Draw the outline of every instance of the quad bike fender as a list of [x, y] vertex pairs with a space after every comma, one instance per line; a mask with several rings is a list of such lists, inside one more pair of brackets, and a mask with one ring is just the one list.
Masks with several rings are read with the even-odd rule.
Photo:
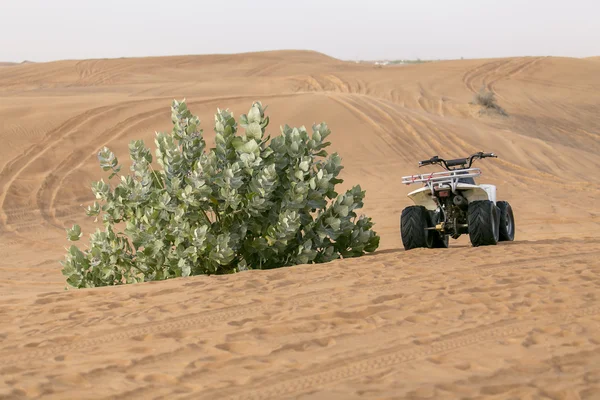
[[413, 202], [416, 205], [424, 206], [427, 210], [435, 211], [438, 207], [436, 203], [433, 200], [429, 187], [423, 187], [411, 192], [407, 195]]
[[496, 185], [486, 184], [473, 185], [465, 184], [457, 184], [457, 191], [460, 191], [462, 195], [466, 198], [469, 203], [480, 200], [489, 200], [496, 204]]

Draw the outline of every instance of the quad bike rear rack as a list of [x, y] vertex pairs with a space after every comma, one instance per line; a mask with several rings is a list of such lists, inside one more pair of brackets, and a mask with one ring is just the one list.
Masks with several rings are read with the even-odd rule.
[[481, 170], [478, 168], [468, 168], [466, 169], [460, 169], [448, 171], [437, 172], [407, 176], [402, 177], [402, 183], [408, 185], [418, 183], [424, 183], [429, 187], [433, 194], [436, 190], [447, 189], [450, 187], [453, 193], [455, 192], [460, 179], [469, 178], [474, 178], [481, 175]]

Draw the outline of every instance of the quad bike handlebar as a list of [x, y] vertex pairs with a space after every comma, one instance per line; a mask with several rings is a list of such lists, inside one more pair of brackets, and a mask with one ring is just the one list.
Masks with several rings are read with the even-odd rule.
[[479, 152], [473, 154], [469, 157], [456, 159], [446, 160], [435, 156], [428, 160], [424, 160], [419, 162], [419, 167], [436, 164], [440, 165], [444, 168], [449, 171], [456, 169], [451, 167], [458, 167], [462, 169], [470, 168], [474, 160], [486, 158], [490, 157], [497, 158], [497, 156], [493, 153], [489, 153]]

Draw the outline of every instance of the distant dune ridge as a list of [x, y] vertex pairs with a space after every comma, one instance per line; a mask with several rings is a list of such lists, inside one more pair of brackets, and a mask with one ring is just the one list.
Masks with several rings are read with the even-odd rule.
[[[81, 60], [18, 64], [0, 63], [0, 268], [0, 397], [94, 398], [261, 398], [344, 399], [404, 397], [421, 399], [482, 398], [600, 398], [600, 298], [600, 203], [600, 58], [519, 57], [380, 66], [344, 61], [311, 51], [276, 51], [241, 54]], [[229, 108], [239, 117], [256, 99], [268, 106], [271, 134], [282, 124], [308, 127], [323, 120], [331, 127], [331, 151], [338, 151], [343, 159], [340, 190], [359, 183], [366, 191], [364, 212], [373, 218], [381, 243], [379, 252], [357, 259], [224, 276], [182, 278], [165, 282], [65, 292], [59, 263], [68, 245], [65, 229], [80, 223], [85, 237], [99, 226], [82, 209], [93, 201], [90, 182], [108, 177], [98, 166], [96, 152], [106, 144], [128, 168], [128, 142], [140, 138], [153, 147], [154, 131], [171, 130], [170, 101], [185, 98], [192, 111], [200, 117], [207, 142], [213, 141], [213, 115], [217, 108]], [[481, 182], [497, 184], [499, 199], [511, 201], [517, 225], [516, 242], [493, 247], [471, 248], [467, 236], [451, 242], [450, 249], [403, 251], [399, 231], [400, 212], [409, 202], [405, 195], [414, 188], [400, 185], [402, 175], [436, 170], [431, 167], [418, 169], [418, 161], [432, 156], [461, 157], [477, 151], [496, 152], [500, 158], [480, 161]], [[471, 99], [481, 87], [492, 92], [508, 116], [481, 115]]]
[[33, 63], [33, 62], [26, 60], [19, 63], [15, 62], [4, 62], [0, 61], [0, 67], [5, 66], [12, 66], [29, 64]]

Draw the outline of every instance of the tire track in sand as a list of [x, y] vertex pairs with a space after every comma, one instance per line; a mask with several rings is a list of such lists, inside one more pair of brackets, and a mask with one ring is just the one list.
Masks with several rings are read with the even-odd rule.
[[463, 83], [467, 88], [471, 92], [475, 93], [479, 90], [474, 89], [474, 82], [475, 80], [483, 77], [484, 82], [485, 81], [485, 77], [493, 71], [510, 62], [512, 60], [501, 60], [497, 61], [492, 61], [481, 64], [465, 72], [462, 79]]
[[398, 121], [394, 121], [392, 116], [375, 107], [370, 109], [368, 102], [363, 101], [371, 97], [366, 95], [344, 94], [329, 94], [328, 97], [335, 101], [352, 113], [371, 126], [377, 135], [387, 147], [379, 150], [385, 155], [391, 148], [396, 155], [400, 155], [406, 159], [410, 158], [415, 152], [414, 146], [419, 146], [422, 152], [429, 144], [419, 135], [412, 128], [406, 121], [402, 120], [402, 129], [411, 134], [415, 141], [410, 143], [410, 147], [406, 141], [402, 142], [402, 135], [397, 135], [385, 128], [386, 124], [379, 124], [376, 120], [372, 113], [378, 114], [383, 118], [396, 125]]
[[94, 140], [76, 148], [53, 169], [45, 176], [36, 195], [36, 203], [43, 219], [54, 226], [61, 229], [63, 228], [62, 224], [56, 217], [56, 208], [54, 205], [59, 191], [65, 179], [72, 173], [85, 164], [88, 158], [96, 154], [103, 145], [119, 138], [131, 130], [136, 129], [141, 126], [147, 121], [157, 117], [164, 107], [159, 107], [143, 113], [132, 116], [128, 118], [109, 129], [96, 136], [96, 140]]
[[538, 63], [542, 58], [538, 57], [532, 59], [518, 60], [517, 59], [516, 66], [509, 69], [505, 72], [500, 73], [499, 70], [495, 71], [497, 76], [489, 81], [486, 86], [488, 90], [494, 93], [500, 98], [505, 99], [502, 95], [495, 90], [495, 86], [498, 82], [511, 79], [516, 76], [522, 73], [526, 70]]
[[[231, 400], [246, 399], [251, 400], [278, 399], [292, 395], [297, 395], [315, 388], [322, 388], [338, 382], [350, 379], [400, 364], [425, 358], [430, 356], [484, 343], [488, 341], [522, 334], [532, 329], [559, 322], [564, 323], [570, 323], [582, 318], [593, 316], [600, 313], [600, 306], [596, 305], [554, 315], [549, 313], [541, 318], [532, 317], [524, 320], [514, 319], [508, 319], [499, 321], [447, 335], [442, 335], [425, 343], [399, 344], [386, 343], [381, 350], [373, 354], [363, 355], [358, 355], [347, 360], [340, 366], [339, 361], [312, 368], [308, 374], [297, 378], [291, 375], [289, 377], [279, 376], [269, 382], [260, 382], [260, 389], [254, 391], [248, 384], [228, 390], [206, 391], [181, 398], [188, 399], [203, 399], [218, 393], [218, 398]], [[364, 347], [368, 348], [368, 342]]]
[[[25, 363], [35, 359], [50, 357], [61, 353], [65, 353], [135, 337], [184, 329], [211, 322], [223, 321], [242, 317], [247, 318], [274, 309], [279, 310], [282, 306], [278, 304], [282, 299], [275, 302], [257, 305], [255, 302], [243, 303], [214, 310], [202, 311], [184, 316], [119, 328], [97, 333], [91, 337], [80, 339], [75, 338], [72, 343], [64, 345], [49, 345], [45, 347], [30, 350], [20, 349], [13, 351], [0, 353], [0, 365]], [[509, 264], [483, 264], [450, 271], [454, 273], [474, 273], [480, 275], [485, 275], [499, 271], [518, 268], [528, 263], [534, 263], [535, 267], [543, 260], [555, 260], [554, 254], [546, 257], [535, 257], [515, 260]], [[286, 302], [287, 306], [291, 307], [321, 302], [340, 301], [340, 293], [333, 293], [331, 288], [306, 293]], [[430, 273], [411, 276], [372, 287], [373, 291], [396, 288], [416, 280], [438, 275], [439, 271]], [[599, 254], [600, 250], [587, 253], [575, 252], [561, 255], [561, 261], [565, 261], [570, 257], [578, 258], [586, 255]], [[53, 330], [39, 332], [45, 337]], [[59, 326], [60, 331], [68, 330], [69, 326]], [[350, 290], [346, 297], [352, 297], [353, 295]]]
[[61, 140], [67, 138], [76, 133], [79, 128], [113, 113], [117, 113], [121, 110], [133, 105], [147, 101], [148, 100], [135, 100], [114, 105], [98, 107], [87, 111], [70, 119], [58, 127], [52, 130], [45, 135], [42, 141], [31, 146], [20, 155], [9, 161], [0, 172], [0, 229], [10, 228], [7, 220], [7, 216], [4, 211], [6, 198], [9, 193], [10, 189], [22, 172], [27, 168], [35, 164], [36, 160], [59, 144]]

